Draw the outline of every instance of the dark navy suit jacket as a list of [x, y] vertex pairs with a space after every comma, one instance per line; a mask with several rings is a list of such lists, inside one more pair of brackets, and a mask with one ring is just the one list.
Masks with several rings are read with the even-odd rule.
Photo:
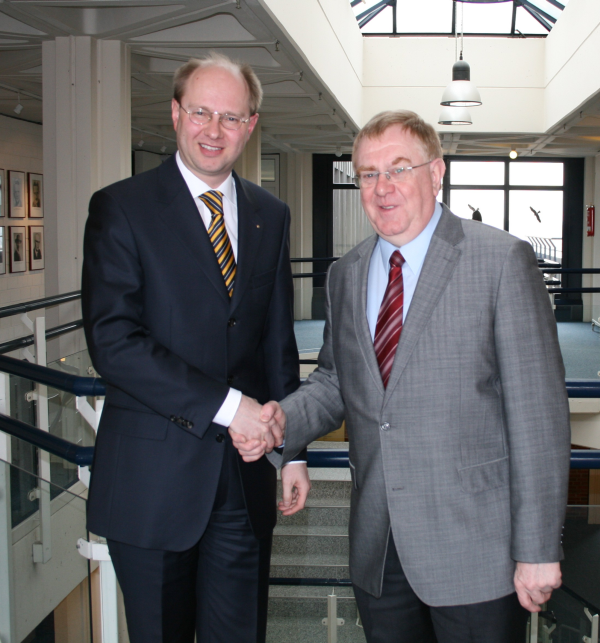
[[[232, 386], [261, 402], [282, 399], [299, 385], [297, 349], [293, 331], [293, 290], [289, 257], [289, 207], [259, 187], [234, 175], [239, 218], [238, 265], [233, 296], [230, 301], [210, 242], [195, 203], [173, 157], [157, 168], [104, 188], [93, 195], [85, 233], [82, 299], [85, 334], [94, 366], [108, 384], [106, 400], [97, 438], [88, 505], [88, 529], [111, 539], [147, 548], [181, 551], [193, 546], [203, 535], [213, 504], [225, 447], [226, 428], [211, 422]], [[269, 535], [276, 521], [275, 496], [275, 468], [263, 457], [255, 463], [245, 463], [238, 457], [246, 503], [255, 536]]]

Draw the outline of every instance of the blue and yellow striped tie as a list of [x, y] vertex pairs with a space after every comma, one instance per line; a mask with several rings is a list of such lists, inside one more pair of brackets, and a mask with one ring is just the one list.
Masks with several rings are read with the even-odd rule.
[[232, 297], [235, 276], [236, 272], [236, 264], [230, 240], [225, 227], [223, 205], [223, 196], [221, 192], [215, 190], [211, 190], [199, 196], [199, 198], [208, 208], [212, 215], [212, 219], [208, 230], [208, 234], [220, 267], [229, 296]]

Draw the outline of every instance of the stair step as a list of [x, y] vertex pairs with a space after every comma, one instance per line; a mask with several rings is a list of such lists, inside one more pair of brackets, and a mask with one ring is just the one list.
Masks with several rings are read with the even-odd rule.
[[272, 554], [320, 554], [324, 555], [335, 554], [349, 555], [349, 549], [347, 529], [343, 527], [311, 526], [297, 526], [288, 527], [278, 526], [274, 532]]
[[338, 505], [333, 499], [319, 499], [317, 504], [313, 501], [307, 504], [304, 510], [290, 516], [279, 516], [277, 524], [282, 526], [303, 525], [319, 525], [348, 526], [350, 512], [349, 501], [344, 500], [340, 500]]
[[[327, 616], [327, 595], [319, 597], [303, 596], [296, 596], [269, 598], [268, 618], [276, 616], [313, 616], [321, 619]], [[338, 618], [350, 619], [355, 621], [357, 617], [357, 607], [354, 597], [342, 597], [338, 596], [337, 603], [337, 610]]]
[[280, 554], [274, 553], [271, 558], [271, 577], [292, 578], [349, 578], [348, 555], [344, 554], [306, 553], [293, 552], [286, 554]]
[[[322, 623], [322, 619], [315, 617], [292, 617], [274, 616], [268, 619], [266, 643], [327, 643], [327, 628]], [[345, 619], [345, 624], [337, 628], [338, 640], [344, 643], [365, 643], [364, 629], [356, 625], [356, 618]]]

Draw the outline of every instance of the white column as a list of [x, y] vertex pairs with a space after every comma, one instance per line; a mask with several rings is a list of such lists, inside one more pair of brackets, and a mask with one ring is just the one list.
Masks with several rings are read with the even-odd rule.
[[[584, 181], [584, 205], [590, 205], [594, 203], [595, 174], [596, 168], [596, 162], [594, 158], [586, 158], [584, 172], [585, 176]], [[595, 237], [588, 237], [586, 226], [586, 213], [584, 209], [582, 216], [584, 217], [583, 230], [582, 253], [582, 268], [588, 268], [594, 267], [594, 247]], [[583, 320], [589, 322], [592, 317], [593, 294], [582, 294], [583, 308]], [[582, 275], [582, 287], [592, 287], [594, 283], [594, 275]], [[599, 297], [600, 295], [595, 295], [595, 297]]]
[[[291, 212], [291, 244], [290, 251], [292, 257], [312, 257], [313, 253], [312, 218], [312, 155], [308, 153], [288, 153], [287, 158], [287, 199]], [[299, 320], [312, 318], [311, 312], [313, 287], [311, 278], [294, 279], [294, 300], [295, 318]], [[293, 263], [293, 271], [299, 273], [313, 272], [313, 263]]]
[[[587, 237], [586, 228], [586, 221], [584, 220], [583, 232], [584, 236], [584, 261], [589, 255], [591, 258], [591, 263], [582, 264], [587, 267], [600, 268], [600, 229], [598, 228], [600, 212], [600, 154], [593, 159], [586, 159], [586, 176], [585, 201], [584, 205], [596, 205], [596, 229], [594, 237]], [[591, 294], [591, 313], [590, 317], [597, 319], [600, 317], [600, 294]], [[600, 275], [594, 275], [588, 278], [587, 283], [591, 283], [594, 287], [600, 287]], [[588, 165], [594, 169], [588, 172]], [[588, 176], [590, 179], [590, 185], [588, 188]], [[586, 217], [585, 210], [582, 216]], [[583, 318], [587, 320], [587, 316]]]
[[242, 154], [234, 165], [235, 170], [239, 176], [248, 180], [260, 186], [261, 184], [261, 124], [257, 123], [248, 142], [245, 147]]
[[[121, 41], [98, 40], [88, 37], [62, 37], [43, 43], [43, 134], [44, 154], [46, 258], [45, 274], [46, 296], [80, 289], [83, 235], [90, 197], [97, 189], [131, 175], [131, 124], [130, 51]], [[54, 342], [49, 360], [84, 348], [81, 333], [72, 333], [60, 339], [60, 347]], [[80, 306], [76, 303], [49, 310], [48, 327], [80, 318]]]

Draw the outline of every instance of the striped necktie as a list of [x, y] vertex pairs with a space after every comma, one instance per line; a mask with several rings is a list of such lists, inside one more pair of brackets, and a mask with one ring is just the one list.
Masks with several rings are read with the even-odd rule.
[[402, 328], [403, 318], [403, 300], [404, 290], [403, 285], [402, 266], [405, 260], [397, 249], [390, 258], [390, 267], [388, 283], [378, 315], [374, 341], [374, 347], [380, 369], [382, 379], [385, 389], [387, 387]]
[[199, 199], [208, 207], [212, 217], [210, 225], [208, 228], [208, 234], [216, 256], [229, 296], [232, 297], [235, 276], [236, 272], [236, 264], [230, 240], [225, 227], [223, 205], [223, 196], [221, 192], [215, 190], [211, 190], [199, 196]]

